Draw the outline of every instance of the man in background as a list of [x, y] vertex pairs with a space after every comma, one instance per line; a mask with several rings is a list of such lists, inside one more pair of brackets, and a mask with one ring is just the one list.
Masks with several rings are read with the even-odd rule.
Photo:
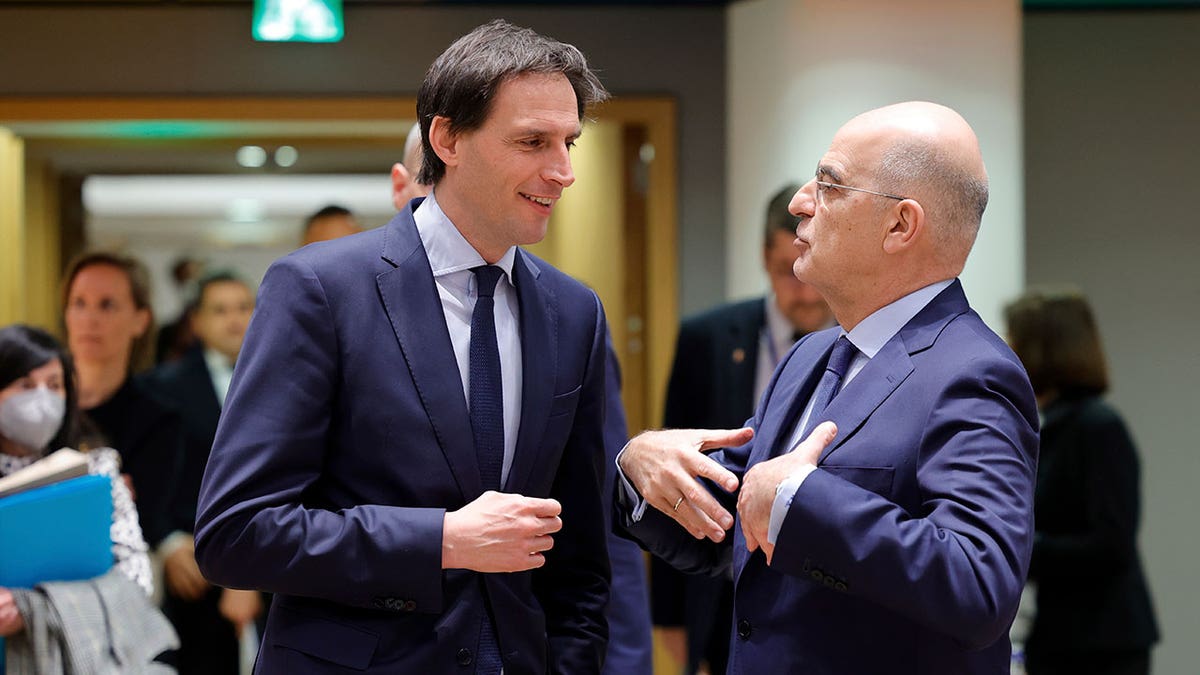
[[300, 245], [304, 246], [316, 242], [331, 240], [362, 231], [362, 227], [349, 209], [339, 205], [329, 205], [320, 209], [307, 218], [305, 224]]
[[[792, 270], [798, 251], [793, 245], [798, 218], [788, 212], [788, 203], [801, 186], [791, 183], [774, 194], [767, 205], [763, 230], [762, 265], [771, 286], [767, 296], [722, 305], [684, 321], [680, 329], [665, 403], [664, 428], [737, 428], [749, 419], [776, 366], [796, 341], [806, 334], [829, 327], [834, 320], [826, 302], [813, 287], [797, 279]], [[685, 575], [654, 556], [651, 583], [654, 621], [675, 657], [685, 656], [688, 673], [696, 673], [704, 660], [712, 674], [726, 673], [731, 628], [733, 585], [729, 576]], [[678, 626], [686, 632], [680, 636]]]
[[261, 613], [263, 605], [259, 592], [225, 589], [211, 585], [201, 574], [195, 560], [193, 528], [200, 485], [231, 378], [254, 307], [254, 293], [244, 281], [228, 272], [216, 272], [200, 279], [190, 325], [198, 343], [179, 360], [161, 366], [149, 376], [158, 389], [177, 405], [184, 427], [185, 443], [177, 494], [174, 503], [176, 530], [161, 546], [164, 562], [164, 611], [175, 626], [181, 641], [177, 664], [181, 674], [235, 674], [239, 671], [239, 633]]

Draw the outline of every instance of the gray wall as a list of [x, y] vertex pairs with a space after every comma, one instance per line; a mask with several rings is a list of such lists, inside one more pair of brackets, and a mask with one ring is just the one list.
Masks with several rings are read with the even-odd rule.
[[1025, 20], [1026, 181], [1027, 277], [1030, 283], [1066, 282], [1081, 286], [1095, 304], [1114, 379], [1111, 398], [1128, 420], [1141, 452], [1143, 500], [1142, 550], [1165, 638], [1155, 654], [1155, 673], [1186, 675], [1197, 672], [1196, 640], [1200, 637], [1200, 523], [1200, 458], [1193, 426], [1200, 417], [1200, 359], [1195, 342], [1200, 330], [1200, 223], [1196, 214], [1200, 179], [1197, 163], [1200, 139], [1200, 11], [1162, 11], [1156, 12], [1028, 13]]
[[107, 94], [152, 95], [414, 95], [427, 66], [456, 36], [498, 15], [579, 46], [601, 72], [602, 79], [615, 94], [674, 95], [679, 105], [681, 302], [685, 314], [725, 298], [725, 263], [723, 249], [725, 202], [725, 21], [723, 8], [527, 8], [497, 10], [486, 8], [430, 8], [351, 4], [346, 11], [346, 40], [334, 45], [266, 44], [251, 40], [249, 4], [228, 5], [0, 7], [0, 95]]

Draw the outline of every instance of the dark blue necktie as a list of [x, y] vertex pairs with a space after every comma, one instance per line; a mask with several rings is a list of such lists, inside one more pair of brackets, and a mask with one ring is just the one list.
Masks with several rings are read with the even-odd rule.
[[[498, 267], [489, 265], [473, 268], [477, 287], [477, 300], [472, 314], [469, 355], [469, 415], [483, 490], [500, 490], [504, 453], [503, 398], [501, 365], [497, 341], [494, 312], [494, 293], [497, 283], [504, 271]], [[498, 675], [502, 668], [502, 659], [492, 620], [485, 610], [481, 628], [475, 671], [478, 675]]]
[[477, 284], [477, 300], [472, 314], [469, 356], [469, 412], [483, 490], [500, 490], [501, 478], [504, 452], [503, 400], [501, 367], [494, 316], [494, 290], [503, 272], [501, 268], [489, 265], [473, 268]]
[[824, 372], [814, 393], [812, 410], [807, 423], [803, 438], [822, 420], [822, 415], [838, 391], [843, 379], [854, 356], [858, 351], [850, 341], [843, 334], [834, 344]]

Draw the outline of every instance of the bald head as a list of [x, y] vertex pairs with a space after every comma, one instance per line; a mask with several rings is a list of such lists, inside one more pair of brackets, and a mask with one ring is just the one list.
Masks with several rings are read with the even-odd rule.
[[403, 151], [402, 162], [394, 164], [391, 171], [392, 191], [392, 198], [394, 206], [398, 210], [404, 209], [410, 200], [416, 197], [423, 197], [429, 194], [431, 186], [417, 182], [416, 177], [420, 175], [421, 166], [423, 161], [423, 150], [419, 124], [414, 124], [407, 136]]
[[927, 102], [906, 102], [869, 111], [851, 120], [838, 133], [858, 136], [875, 155], [875, 175], [879, 185], [894, 193], [915, 199], [924, 207], [930, 231], [940, 259], [960, 271], [974, 242], [988, 198], [988, 181], [977, 138], [969, 124], [955, 111], [945, 106]]

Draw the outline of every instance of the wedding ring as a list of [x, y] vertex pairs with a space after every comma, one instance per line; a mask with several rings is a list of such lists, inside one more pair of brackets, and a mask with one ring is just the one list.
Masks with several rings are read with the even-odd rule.
[[681, 495], [674, 505], [673, 508], [674, 511], [677, 511], [680, 505], [684, 499], [685, 498]]

